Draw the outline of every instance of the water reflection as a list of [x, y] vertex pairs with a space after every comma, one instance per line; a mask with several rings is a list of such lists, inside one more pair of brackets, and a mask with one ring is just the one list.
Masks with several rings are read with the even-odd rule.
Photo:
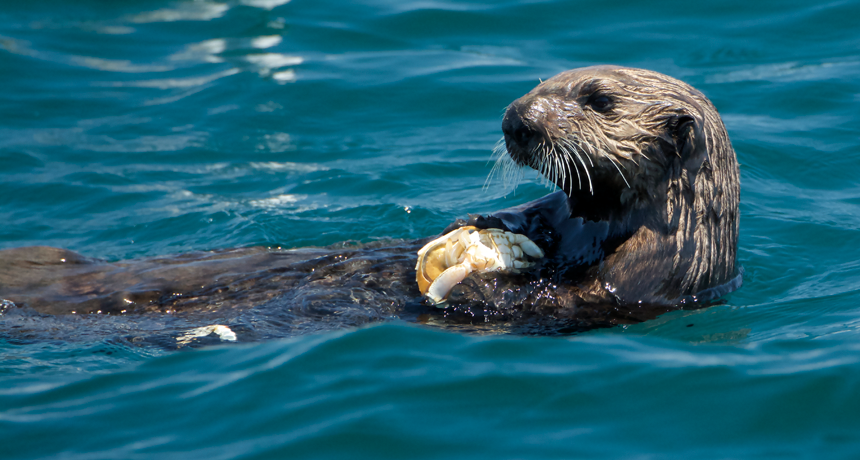
[[197, 77], [144, 80], [121, 82], [95, 82], [94, 86], [127, 87], [166, 89], [183, 88], [190, 88], [204, 85], [218, 79], [240, 73], [239, 69], [232, 68], [226, 70], [207, 75]]
[[[303, 58], [296, 56], [290, 56], [278, 53], [267, 53], [263, 54], [252, 54], [245, 57], [246, 61], [253, 65], [259, 75], [264, 77], [270, 75], [273, 70], [291, 66], [299, 65], [303, 62]], [[277, 73], [276, 81], [291, 81], [295, 79], [295, 75], [294, 70], [290, 69], [286, 71]]]
[[771, 81], [778, 82], [813, 81], [855, 75], [860, 64], [857, 60], [852, 59], [844, 62], [825, 62], [817, 63], [789, 62], [751, 66], [737, 70], [714, 74], [706, 78], [707, 83], [721, 84], [751, 81]]
[[279, 35], [272, 35], [268, 36], [262, 36], [254, 38], [251, 42], [251, 46], [258, 49], [265, 49], [274, 46], [278, 45], [282, 41], [282, 37]]
[[[283, 39], [280, 35], [265, 35], [251, 38], [212, 39], [188, 45], [181, 51], [175, 53], [168, 58], [173, 61], [195, 61], [213, 63], [229, 62], [239, 68], [254, 72], [263, 77], [271, 77], [273, 81], [280, 83], [295, 81], [296, 77], [295, 70], [290, 68], [304, 63], [303, 57], [272, 52], [260, 53], [249, 51], [266, 49], [279, 45]], [[243, 50], [250, 50], [245, 54], [234, 54]]]
[[219, 55], [227, 50], [227, 43], [225, 39], [217, 38], [187, 45], [183, 50], [172, 55], [168, 59], [175, 61], [199, 61], [213, 63], [223, 62], [223, 59]]
[[129, 18], [129, 22], [138, 23], [169, 22], [182, 21], [206, 21], [222, 17], [231, 7], [224, 3], [201, 1], [187, 2], [177, 3], [168, 8], [159, 9], [154, 11], [140, 13]]
[[172, 70], [171, 66], [159, 65], [135, 64], [128, 60], [116, 60], [92, 57], [88, 56], [79, 56], [73, 55], [68, 57], [68, 63], [97, 70], [114, 72], [133, 73], [163, 72]]
[[289, 2], [291, 0], [240, 0], [240, 3], [243, 5], [255, 7], [268, 10], [272, 10], [276, 7], [283, 5]]
[[[218, 2], [195, 0], [196, 1], [178, 2], [174, 3], [169, 7], [141, 13], [130, 16], [129, 22], [142, 24], [149, 23], [185, 21], [207, 21], [223, 17], [235, 4], [228, 2]], [[287, 3], [291, 0], [239, 0], [238, 5], [270, 10]]]
[[[151, 31], [133, 25], [187, 21], [210, 21], [225, 17], [233, 6], [245, 6], [258, 8], [267, 11], [284, 4], [289, 0], [244, 0], [238, 3], [204, 1], [176, 2], [166, 7], [121, 16], [115, 19], [72, 21], [36, 21], [29, 24], [29, 30], [60, 30], [72, 34], [72, 39], [60, 46], [49, 34], [33, 35], [19, 29], [0, 34], [0, 50], [10, 53], [62, 65], [85, 68], [107, 72], [141, 74], [166, 72], [187, 69], [195, 63], [214, 64], [230, 62], [236, 70], [221, 71], [205, 76], [174, 78], [162, 80], [143, 80], [133, 83], [126, 80], [120, 83], [105, 83], [96, 81], [95, 86], [151, 87], [161, 89], [196, 86], [239, 71], [250, 71], [279, 84], [296, 79], [295, 67], [303, 63], [303, 57], [277, 52], [258, 52], [282, 45], [285, 20], [281, 17], [267, 18], [265, 28], [270, 32], [246, 37], [206, 37], [200, 41], [199, 30], [183, 33], [176, 36], [199, 39], [190, 43], [158, 44], [150, 38]], [[92, 34], [124, 35], [128, 41], [104, 46], [89, 46]], [[213, 28], [209, 31], [213, 34], [223, 32], [223, 27]]]

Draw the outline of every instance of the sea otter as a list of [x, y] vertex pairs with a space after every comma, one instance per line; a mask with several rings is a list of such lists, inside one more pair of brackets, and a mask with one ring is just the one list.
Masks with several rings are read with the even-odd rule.
[[[449, 226], [443, 234], [464, 226], [523, 235], [540, 247], [542, 257], [517, 272], [474, 272], [451, 290], [443, 309], [423, 303], [415, 279], [416, 252], [431, 239], [312, 249], [276, 250], [254, 248], [110, 263], [51, 248], [20, 248], [0, 251], [0, 317], [7, 331], [24, 323], [32, 330], [49, 316], [111, 314], [142, 325], [140, 318], [167, 313], [180, 320], [156, 325], [178, 337], [182, 328], [211, 324], [213, 317], [234, 329], [225, 336], [240, 340], [288, 335], [393, 318], [475, 329], [532, 332], [566, 331], [649, 319], [673, 309], [699, 306], [739, 287], [741, 279], [735, 262], [738, 233], [739, 172], [735, 154], [717, 110], [701, 92], [678, 80], [652, 71], [612, 66], [599, 66], [567, 71], [547, 80], [508, 106], [501, 126], [504, 134], [499, 165], [505, 171], [524, 166], [533, 167], [562, 190], [530, 203], [484, 216], [472, 215]], [[184, 344], [208, 332], [197, 328], [175, 339]], [[35, 322], [22, 308], [43, 318]]]
[[[702, 93], [683, 82], [653, 71], [612, 66], [596, 66], [564, 72], [546, 81], [508, 106], [502, 122], [505, 150], [499, 160], [536, 169], [562, 191], [520, 207], [460, 222], [454, 226], [469, 225], [479, 228], [498, 228], [531, 238], [545, 250], [547, 259], [529, 281], [558, 292], [557, 286], [564, 286], [564, 296], [547, 293], [544, 287], [517, 301], [534, 304], [540, 296], [553, 298], [554, 309], [601, 303], [615, 306], [668, 305], [713, 299], [738, 287], [741, 280], [735, 266], [738, 232], [739, 175], [737, 160], [725, 128], [714, 106]], [[490, 292], [499, 291], [498, 275], [472, 276], [453, 296], [454, 303], [499, 297]], [[517, 288], [507, 287], [511, 301]]]

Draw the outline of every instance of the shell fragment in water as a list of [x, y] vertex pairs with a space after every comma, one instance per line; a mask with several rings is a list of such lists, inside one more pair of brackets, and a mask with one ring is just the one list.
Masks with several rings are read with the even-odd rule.
[[464, 226], [432, 241], [418, 251], [418, 261], [416, 267], [419, 289], [427, 298], [438, 304], [443, 302], [452, 288], [473, 271], [483, 272], [502, 270], [515, 270], [533, 266], [530, 260], [544, 257], [543, 251], [526, 236], [497, 229], [478, 229], [472, 226]]
[[228, 326], [220, 325], [213, 325], [209, 326], [199, 327], [191, 329], [184, 334], [176, 338], [176, 340], [178, 345], [187, 345], [197, 338], [209, 336], [214, 333], [223, 341], [229, 341], [233, 342], [237, 341], [237, 335]]

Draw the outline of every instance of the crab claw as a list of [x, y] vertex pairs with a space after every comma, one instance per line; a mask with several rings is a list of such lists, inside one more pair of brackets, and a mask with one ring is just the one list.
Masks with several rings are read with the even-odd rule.
[[436, 304], [443, 303], [451, 289], [473, 271], [484, 272], [503, 270], [513, 270], [527, 268], [533, 265], [530, 259], [542, 258], [545, 254], [538, 246], [524, 235], [511, 233], [498, 229], [478, 229], [472, 226], [466, 226], [455, 230], [432, 241], [418, 251], [418, 261], [416, 267], [416, 276], [420, 291]]
[[448, 268], [462, 262], [462, 255], [466, 248], [461, 243], [458, 238], [459, 234], [467, 227], [457, 229], [430, 242], [418, 251], [418, 262], [416, 266], [417, 276], [416, 276], [420, 291], [423, 295], [427, 293], [432, 283]]
[[452, 288], [457, 284], [463, 281], [472, 270], [469, 264], [458, 264], [448, 268], [439, 275], [430, 285], [424, 294], [432, 301], [437, 304], [442, 303]]

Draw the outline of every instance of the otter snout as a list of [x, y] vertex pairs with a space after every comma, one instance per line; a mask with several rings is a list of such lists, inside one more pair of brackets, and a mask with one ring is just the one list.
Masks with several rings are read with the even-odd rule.
[[509, 146], [513, 143], [521, 149], [527, 150], [530, 143], [537, 133], [537, 131], [527, 125], [517, 111], [515, 105], [511, 105], [506, 112], [503, 120], [502, 127], [506, 144]]
[[513, 160], [520, 166], [533, 166], [535, 160], [534, 153], [538, 146], [548, 139], [543, 139], [545, 131], [540, 128], [540, 121], [535, 119], [533, 112], [533, 104], [519, 99], [509, 106], [503, 119], [502, 128], [508, 153]]
[[559, 99], [552, 95], [533, 95], [529, 94], [513, 102], [508, 108], [503, 119], [502, 128], [506, 145], [510, 154], [515, 161], [522, 165], [532, 165], [531, 157], [541, 145], [548, 145], [553, 143], [552, 131], [557, 131], [556, 127], [559, 123], [559, 119], [568, 115], [569, 107], [563, 107]]

